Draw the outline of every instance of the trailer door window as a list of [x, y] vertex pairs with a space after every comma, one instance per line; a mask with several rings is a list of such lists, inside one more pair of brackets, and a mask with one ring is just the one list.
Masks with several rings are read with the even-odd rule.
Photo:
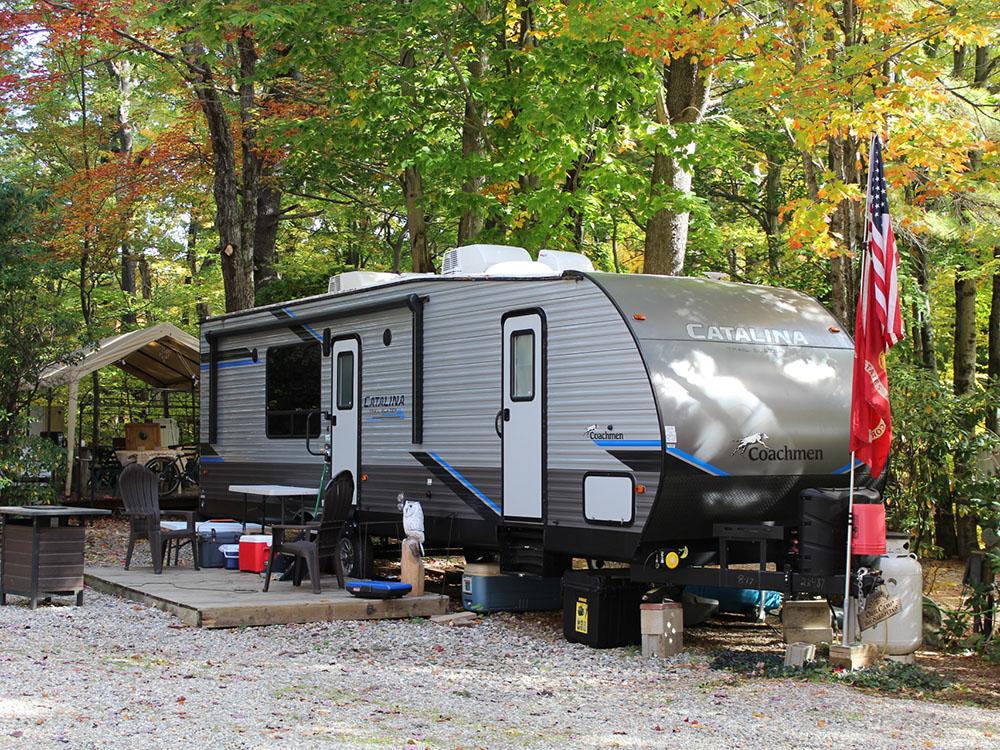
[[266, 354], [266, 433], [269, 438], [293, 438], [318, 437], [320, 432], [320, 421], [318, 411], [321, 405], [321, 350], [318, 342], [297, 344], [268, 348]]
[[349, 351], [338, 353], [336, 374], [337, 390], [337, 408], [341, 410], [349, 410], [353, 408], [354, 396], [354, 353]]
[[511, 399], [515, 401], [530, 401], [534, 398], [535, 348], [535, 336], [533, 331], [529, 330], [511, 332]]

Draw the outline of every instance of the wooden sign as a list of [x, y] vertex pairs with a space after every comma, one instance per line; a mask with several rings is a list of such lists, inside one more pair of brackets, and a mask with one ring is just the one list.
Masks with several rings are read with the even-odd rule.
[[858, 613], [857, 619], [861, 631], [866, 630], [886, 620], [895, 614], [901, 611], [901, 601], [899, 597], [889, 597], [882, 588], [878, 588], [868, 597], [864, 609]]

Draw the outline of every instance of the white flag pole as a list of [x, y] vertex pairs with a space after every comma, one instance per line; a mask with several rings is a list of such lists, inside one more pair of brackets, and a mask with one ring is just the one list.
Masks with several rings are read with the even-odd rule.
[[[853, 502], [855, 487], [855, 475], [856, 451], [851, 451], [851, 458], [847, 528], [847, 537], [845, 547], [845, 574], [843, 616], [841, 642], [845, 647], [848, 643], [852, 628], [851, 620], [852, 608], [850, 604], [851, 564], [851, 552], [853, 528]], [[869, 250], [870, 210], [872, 173], [876, 136], [874, 133], [871, 140], [868, 166], [869, 170], [866, 193], [866, 219], [861, 260], [862, 266], [860, 294], [862, 302], [867, 302], [866, 295], [869, 279], [866, 257]], [[863, 326], [867, 324], [867, 304], [861, 321]], [[860, 332], [855, 331], [856, 338]]]
[[850, 602], [851, 564], [851, 547], [853, 528], [853, 500], [855, 484], [855, 452], [852, 450], [849, 489], [849, 498], [847, 522], [847, 531], [845, 575], [843, 615], [841, 642], [843, 646], [847, 646], [849, 639], [849, 632], [852, 609]]

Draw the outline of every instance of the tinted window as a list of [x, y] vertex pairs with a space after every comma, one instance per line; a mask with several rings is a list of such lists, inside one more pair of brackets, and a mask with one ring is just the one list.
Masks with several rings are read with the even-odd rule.
[[517, 331], [511, 335], [511, 399], [516, 400], [531, 400], [534, 395], [534, 358], [535, 352], [533, 331]]
[[354, 352], [340, 352], [337, 357], [337, 409], [353, 409], [354, 393]]
[[271, 438], [299, 438], [319, 436], [321, 419], [317, 413], [321, 404], [321, 353], [319, 343], [303, 343], [293, 345], [268, 348], [266, 354], [266, 422], [267, 436]]

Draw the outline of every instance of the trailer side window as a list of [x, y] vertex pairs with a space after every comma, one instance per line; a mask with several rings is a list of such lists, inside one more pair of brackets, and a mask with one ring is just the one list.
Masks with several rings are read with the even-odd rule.
[[534, 398], [535, 348], [535, 336], [533, 331], [529, 330], [511, 332], [511, 399], [515, 401], [530, 401]]
[[318, 342], [288, 345], [268, 348], [266, 354], [266, 433], [268, 438], [304, 438], [308, 435], [313, 438], [319, 437], [321, 420], [316, 412], [321, 408], [321, 348]]
[[336, 375], [337, 389], [337, 408], [341, 410], [348, 410], [353, 408], [354, 396], [354, 352], [347, 351], [338, 354]]

